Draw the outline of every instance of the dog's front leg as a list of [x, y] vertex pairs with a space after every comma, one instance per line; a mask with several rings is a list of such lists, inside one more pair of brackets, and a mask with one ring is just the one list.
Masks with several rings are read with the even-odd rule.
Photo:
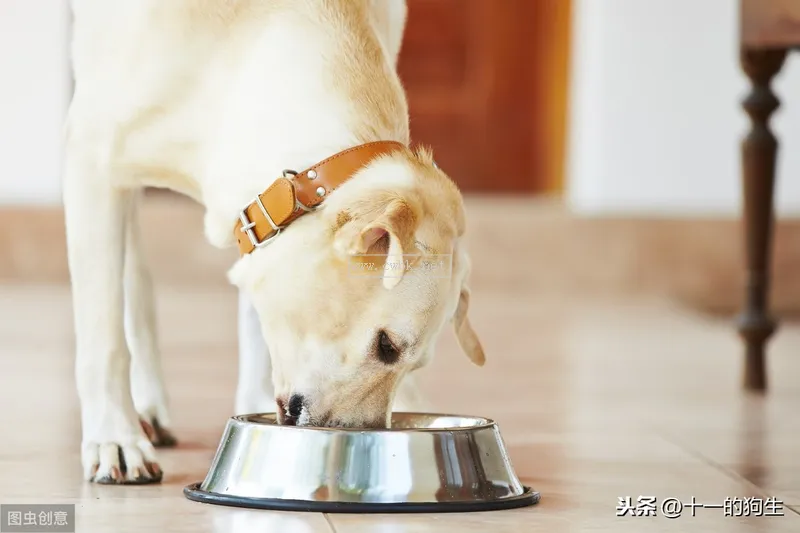
[[85, 478], [94, 482], [112, 484], [155, 482], [163, 477], [152, 446], [140, 424], [131, 394], [130, 377], [130, 357], [124, 333], [124, 311], [123, 280], [126, 212], [131, 193], [114, 188], [107, 170], [82, 148], [73, 146], [67, 155], [64, 182], [65, 219], [76, 338], [76, 380], [81, 409], [82, 433], [82, 459]]
[[274, 412], [276, 408], [271, 372], [272, 373], [270, 353], [264, 340], [256, 310], [241, 289], [239, 293], [238, 318], [239, 362], [239, 372], [235, 406], [236, 414], [244, 414], [268, 412]]
[[145, 431], [153, 444], [158, 447], [175, 446], [176, 440], [169, 428], [170, 423], [166, 390], [160, 358], [160, 348], [158, 342], [153, 285], [149, 270], [145, 262], [141, 247], [138, 220], [138, 197], [133, 197], [129, 203], [126, 225], [126, 244], [124, 274], [125, 314], [125, 332], [131, 355], [131, 383], [133, 400]]

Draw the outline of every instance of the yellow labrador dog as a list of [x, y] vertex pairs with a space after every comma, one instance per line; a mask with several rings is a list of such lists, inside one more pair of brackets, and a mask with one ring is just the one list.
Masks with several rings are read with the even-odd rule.
[[156, 482], [163, 476], [153, 446], [173, 443], [155, 330], [152, 287], [138, 247], [137, 196], [144, 186], [167, 188], [187, 195], [204, 206], [204, 232], [211, 245], [237, 251], [228, 277], [242, 294], [242, 378], [236, 400], [238, 410], [260, 410], [275, 399], [282, 424], [376, 427], [386, 426], [402, 380], [429, 361], [439, 332], [451, 322], [464, 351], [475, 364], [483, 365], [484, 353], [467, 319], [469, 259], [464, 248], [465, 215], [458, 187], [435, 165], [429, 152], [410, 150], [407, 104], [395, 67], [406, 17], [404, 0], [73, 0], [72, 56], [76, 86], [68, 117], [64, 197], [76, 334], [76, 377], [82, 413], [82, 459], [86, 480], [114, 484]]

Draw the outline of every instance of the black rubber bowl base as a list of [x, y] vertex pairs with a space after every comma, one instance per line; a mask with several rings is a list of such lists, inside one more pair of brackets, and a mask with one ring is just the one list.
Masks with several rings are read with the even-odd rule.
[[296, 500], [269, 498], [238, 497], [207, 492], [199, 488], [200, 483], [194, 483], [184, 487], [183, 494], [190, 500], [203, 503], [262, 510], [308, 512], [369, 514], [376, 513], [432, 513], [492, 511], [519, 508], [533, 505], [539, 502], [541, 494], [525, 486], [525, 492], [521, 495], [500, 500], [477, 502], [410, 502], [386, 503], [340, 502]]

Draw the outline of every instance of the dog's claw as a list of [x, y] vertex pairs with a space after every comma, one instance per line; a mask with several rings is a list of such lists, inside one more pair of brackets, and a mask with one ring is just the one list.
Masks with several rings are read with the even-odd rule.
[[157, 467], [144, 470], [137, 468], [132, 471], [130, 476], [126, 476], [118, 469], [114, 466], [109, 474], [100, 477], [94, 476], [89, 480], [97, 484], [116, 485], [134, 485], [159, 483], [162, 479], [162, 471]]
[[161, 426], [158, 420], [154, 418], [151, 422], [144, 419], [139, 419], [143, 430], [154, 447], [162, 448], [167, 447], [173, 447], [177, 444], [177, 440], [170, 430]]
[[157, 437], [154, 430], [153, 426], [144, 419], [140, 419], [140, 424], [143, 430], [150, 441], [155, 444], [154, 442]]
[[145, 468], [144, 470], [138, 467], [133, 469], [129, 478], [130, 483], [147, 483], [150, 478], [157, 477]]
[[146, 462], [145, 465], [147, 470], [152, 477], [155, 478], [161, 479], [162, 475], [162, 471], [157, 463]]

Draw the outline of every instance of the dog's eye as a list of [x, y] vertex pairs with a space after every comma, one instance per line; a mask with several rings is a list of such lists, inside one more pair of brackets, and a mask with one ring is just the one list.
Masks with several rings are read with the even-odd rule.
[[398, 360], [400, 353], [384, 330], [381, 330], [378, 335], [377, 342], [377, 356], [384, 364], [393, 364]]

